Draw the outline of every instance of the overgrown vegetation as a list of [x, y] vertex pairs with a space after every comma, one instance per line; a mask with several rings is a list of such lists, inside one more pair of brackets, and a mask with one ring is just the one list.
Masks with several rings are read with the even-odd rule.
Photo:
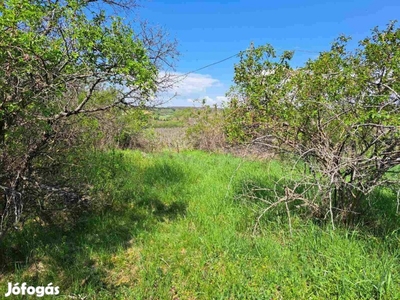
[[281, 153], [289, 153], [297, 158], [294, 168], [298, 165], [304, 170], [302, 178], [287, 181], [286, 188], [275, 195], [276, 201], [285, 205], [293, 202], [310, 208], [315, 216], [322, 218], [330, 217], [333, 226], [336, 220], [348, 222], [353, 222], [356, 217], [366, 213], [368, 196], [383, 186], [399, 190], [400, 177], [398, 173], [400, 161], [400, 30], [393, 21], [384, 29], [375, 28], [370, 36], [361, 41], [357, 49], [350, 51], [346, 47], [349, 38], [341, 37], [333, 43], [331, 50], [320, 54], [317, 59], [308, 61], [304, 67], [292, 69], [289, 63], [294, 53], [286, 52], [279, 58], [270, 45], [254, 48], [242, 53], [240, 62], [235, 67], [235, 84], [230, 93], [230, 112], [226, 126], [229, 138], [237, 141], [253, 140]]
[[[136, 5], [134, 1], [48, 1], [6, 0], [0, 6], [0, 194], [0, 240], [10, 228], [19, 228], [25, 220], [38, 215], [49, 204], [55, 209], [65, 208], [67, 204], [76, 204], [82, 200], [82, 191], [86, 188], [73, 180], [74, 176], [66, 179], [63, 168], [69, 159], [78, 160], [90, 143], [92, 131], [96, 125], [105, 126], [107, 115], [99, 123], [83, 117], [91, 114], [97, 116], [112, 109], [115, 116], [117, 108], [139, 107], [149, 103], [156, 93], [168, 85], [168, 75], [165, 71], [170, 65], [171, 57], [176, 54], [175, 44], [165, 40], [165, 33], [148, 27], [145, 23], [136, 26], [137, 31], [133, 30], [131, 25], [124, 23], [121, 18], [109, 13], [115, 9], [133, 9]], [[128, 128], [125, 121], [123, 130], [114, 134], [118, 144], [127, 145]], [[162, 67], [166, 76], [160, 76], [159, 71]], [[103, 126], [102, 131], [107, 134], [107, 130]], [[125, 117], [118, 117], [119, 122]]]
[[292, 237], [289, 232], [286, 211], [270, 211], [254, 232], [255, 222], [261, 208], [259, 202], [242, 196], [245, 187], [255, 184], [272, 187], [275, 179], [288, 172], [291, 162], [254, 162], [227, 155], [197, 152], [148, 154], [130, 151], [93, 154], [85, 163], [85, 174], [93, 186], [92, 193], [98, 195], [98, 207], [84, 213], [75, 223], [67, 222], [46, 225], [34, 220], [25, 225], [25, 230], [6, 237], [1, 247], [2, 262], [1, 293], [5, 290], [7, 281], [43, 284], [51, 282], [59, 286], [64, 297], [107, 299], [203, 299], [222, 298], [245, 299], [379, 299], [396, 299], [400, 296], [398, 218], [394, 217], [393, 208], [386, 205], [393, 202], [393, 195], [378, 195], [373, 203], [370, 221], [379, 220], [382, 232], [370, 232], [368, 227], [332, 229], [294, 216], [292, 220]]
[[224, 120], [223, 111], [216, 106], [212, 107], [208, 105], [206, 105], [204, 101], [201, 108], [195, 111], [197, 113], [192, 116], [193, 123], [188, 128], [187, 132], [187, 136], [191, 143], [194, 148], [207, 151], [217, 151], [223, 149], [226, 145], [226, 137], [223, 129], [225, 118]]
[[[172, 81], [168, 72], [177, 53], [175, 42], [169, 41], [165, 32], [142, 23], [127, 23], [116, 15], [116, 11], [136, 8], [136, 1], [55, 1], [5, 0], [0, 6], [0, 283], [2, 293], [8, 282], [27, 282], [31, 285], [44, 286], [51, 282], [60, 287], [61, 297], [72, 299], [376, 299], [400, 299], [400, 227], [400, 30], [393, 21], [383, 30], [377, 28], [352, 51], [346, 48], [348, 37], [340, 37], [329, 50], [297, 70], [291, 67], [292, 52], [285, 52], [279, 57], [271, 46], [252, 47], [242, 53], [235, 69], [234, 87], [229, 92], [229, 108], [209, 107], [204, 100], [200, 108], [154, 108], [156, 96], [171, 87]], [[250, 160], [247, 151], [254, 146], [269, 159]], [[215, 152], [240, 152], [244, 158]]]

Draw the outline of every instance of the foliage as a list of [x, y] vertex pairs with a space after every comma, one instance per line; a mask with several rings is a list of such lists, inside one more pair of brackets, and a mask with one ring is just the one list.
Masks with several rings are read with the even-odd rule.
[[309, 60], [304, 67], [292, 69], [288, 62], [293, 53], [285, 52], [277, 62], [276, 55], [270, 46], [258, 47], [242, 53], [240, 62], [235, 68], [235, 87], [230, 91], [231, 105], [231, 113], [227, 127], [228, 135], [233, 139], [252, 139], [256, 142], [262, 143], [280, 151], [294, 153], [298, 162], [306, 162], [306, 168], [299, 164], [304, 170], [302, 182], [297, 182], [278, 197], [282, 203], [289, 201], [311, 201], [316, 214], [323, 218], [330, 214], [333, 221], [336, 216], [342, 219], [359, 214], [366, 205], [367, 195], [371, 194], [377, 187], [399, 184], [399, 175], [388, 176], [400, 162], [400, 32], [394, 21], [384, 29], [375, 28], [370, 36], [361, 41], [358, 48], [350, 52], [346, 47], [349, 38], [342, 36], [334, 42], [330, 51], [323, 52], [314, 60]]
[[230, 110], [226, 117], [226, 124], [225, 128], [228, 138], [232, 142], [247, 142], [265, 132], [266, 123], [270, 118], [267, 110], [268, 104], [280, 91], [282, 83], [281, 78], [285, 77], [290, 70], [289, 61], [293, 57], [293, 52], [285, 52], [279, 59], [273, 47], [269, 45], [262, 46], [255, 48], [253, 43], [248, 50], [240, 53], [240, 62], [235, 66], [234, 85], [230, 90], [228, 94], [230, 99], [229, 106]]
[[149, 115], [145, 108], [137, 107], [132, 107], [128, 109], [114, 108], [99, 115], [84, 116], [77, 125], [83, 132], [85, 136], [83, 139], [87, 145], [90, 141], [90, 148], [103, 149], [108, 149], [117, 148], [121, 149], [134, 148], [138, 145], [138, 141], [146, 128], [149, 126]]
[[[12, 226], [17, 227], [25, 210], [25, 218], [30, 209], [33, 215], [45, 207], [36, 203], [44, 201], [62, 203], [78, 202], [80, 198], [80, 186], [68, 187], [62, 185], [68, 180], [62, 179], [62, 168], [70, 150], [77, 147], [83, 127], [75, 126], [83, 115], [99, 113], [115, 107], [130, 106], [139, 106], [149, 102], [158, 90], [163, 88], [167, 82], [158, 72], [164, 61], [166, 65], [175, 53], [174, 44], [163, 40], [163, 34], [148, 29], [143, 23], [135, 33], [131, 26], [115, 15], [108, 14], [115, 8], [134, 7], [135, 2], [119, 1], [50, 1], [6, 0], [0, 5], [0, 142], [1, 146], [0, 179], [1, 202], [0, 237]], [[157, 51], [165, 45], [165, 52]]]
[[207, 151], [214, 151], [222, 149], [225, 145], [226, 139], [223, 129], [224, 117], [222, 111], [216, 105], [213, 107], [205, 104], [206, 100], [202, 100], [202, 107], [193, 111], [190, 124], [187, 129], [186, 134], [191, 143], [194, 148]]

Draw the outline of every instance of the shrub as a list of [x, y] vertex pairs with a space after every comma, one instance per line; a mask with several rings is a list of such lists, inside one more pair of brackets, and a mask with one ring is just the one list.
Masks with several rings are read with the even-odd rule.
[[209, 151], [213, 151], [224, 148], [226, 144], [226, 139], [223, 127], [224, 119], [222, 111], [215, 106], [214, 108], [204, 104], [206, 103], [203, 100], [203, 105], [201, 109], [195, 110], [196, 114], [192, 120], [193, 124], [188, 127], [186, 134], [191, 143], [194, 148]]
[[[313, 208], [321, 218], [330, 215], [333, 223], [335, 218], [348, 220], [361, 213], [368, 195], [380, 187], [399, 183], [399, 176], [394, 167], [400, 164], [400, 30], [393, 21], [384, 30], [374, 29], [371, 36], [359, 42], [359, 47], [354, 52], [346, 49], [349, 38], [342, 36], [334, 42], [330, 51], [323, 52], [314, 60], [309, 60], [304, 67], [293, 69], [288, 64], [294, 53], [286, 52], [279, 58], [271, 46], [256, 47], [242, 53], [240, 62], [235, 67], [235, 85], [229, 93], [231, 114], [227, 126], [229, 137], [233, 139], [251, 139], [256, 143], [261, 143], [279, 151], [295, 154], [297, 162], [305, 163], [303, 175], [292, 187], [287, 186], [283, 194], [278, 197], [283, 203], [289, 201], [303, 201]], [[389, 176], [390, 171], [396, 173]]]

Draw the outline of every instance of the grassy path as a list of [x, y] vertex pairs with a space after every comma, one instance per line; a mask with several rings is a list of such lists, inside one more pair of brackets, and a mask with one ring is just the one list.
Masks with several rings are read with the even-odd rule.
[[375, 237], [366, 233], [341, 229], [335, 231], [293, 218], [293, 237], [290, 236], [284, 216], [272, 213], [263, 221], [260, 233], [256, 236], [252, 235], [256, 215], [255, 205], [238, 200], [243, 184], [248, 180], [267, 183], [286, 172], [278, 162], [265, 163], [245, 161], [229, 156], [198, 152], [151, 154], [126, 151], [93, 156], [88, 162], [85, 175], [92, 181], [93, 192], [107, 207], [79, 217], [74, 226], [63, 225], [48, 227], [33, 223], [28, 225], [24, 231], [10, 238], [7, 247], [3, 246], [2, 252], [20, 262], [8, 266], [0, 279], [0, 285], [5, 289], [8, 281], [58, 285], [63, 295], [99, 299], [355, 299], [400, 299], [399, 236], [396, 232], [384, 239]]

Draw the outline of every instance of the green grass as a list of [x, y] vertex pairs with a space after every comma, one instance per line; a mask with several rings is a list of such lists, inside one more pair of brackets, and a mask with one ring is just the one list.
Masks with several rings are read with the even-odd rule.
[[[245, 202], [239, 196], [245, 183], [252, 182], [266, 185], [286, 174], [288, 169], [284, 163], [244, 161], [229, 155], [208, 154], [196, 151], [181, 153], [144, 154], [139, 152], [120, 152], [98, 153], [89, 158], [85, 166], [85, 173], [93, 188], [92, 192], [98, 202], [93, 211], [79, 214], [74, 222], [47, 226], [37, 222], [29, 222], [23, 231], [8, 236], [0, 248], [5, 266], [0, 282], [0, 293], [5, 293], [7, 281], [20, 282], [25, 281], [31, 285], [52, 283], [59, 286], [64, 297], [77, 296], [98, 299], [368, 299], [400, 299], [400, 238], [395, 226], [378, 235], [362, 227], [350, 229], [342, 228], [333, 231], [327, 226], [292, 217], [293, 236], [289, 234], [288, 222], [284, 213], [273, 212], [265, 217], [256, 236], [252, 234], [260, 203]], [[390, 221], [398, 224], [398, 217]]]

